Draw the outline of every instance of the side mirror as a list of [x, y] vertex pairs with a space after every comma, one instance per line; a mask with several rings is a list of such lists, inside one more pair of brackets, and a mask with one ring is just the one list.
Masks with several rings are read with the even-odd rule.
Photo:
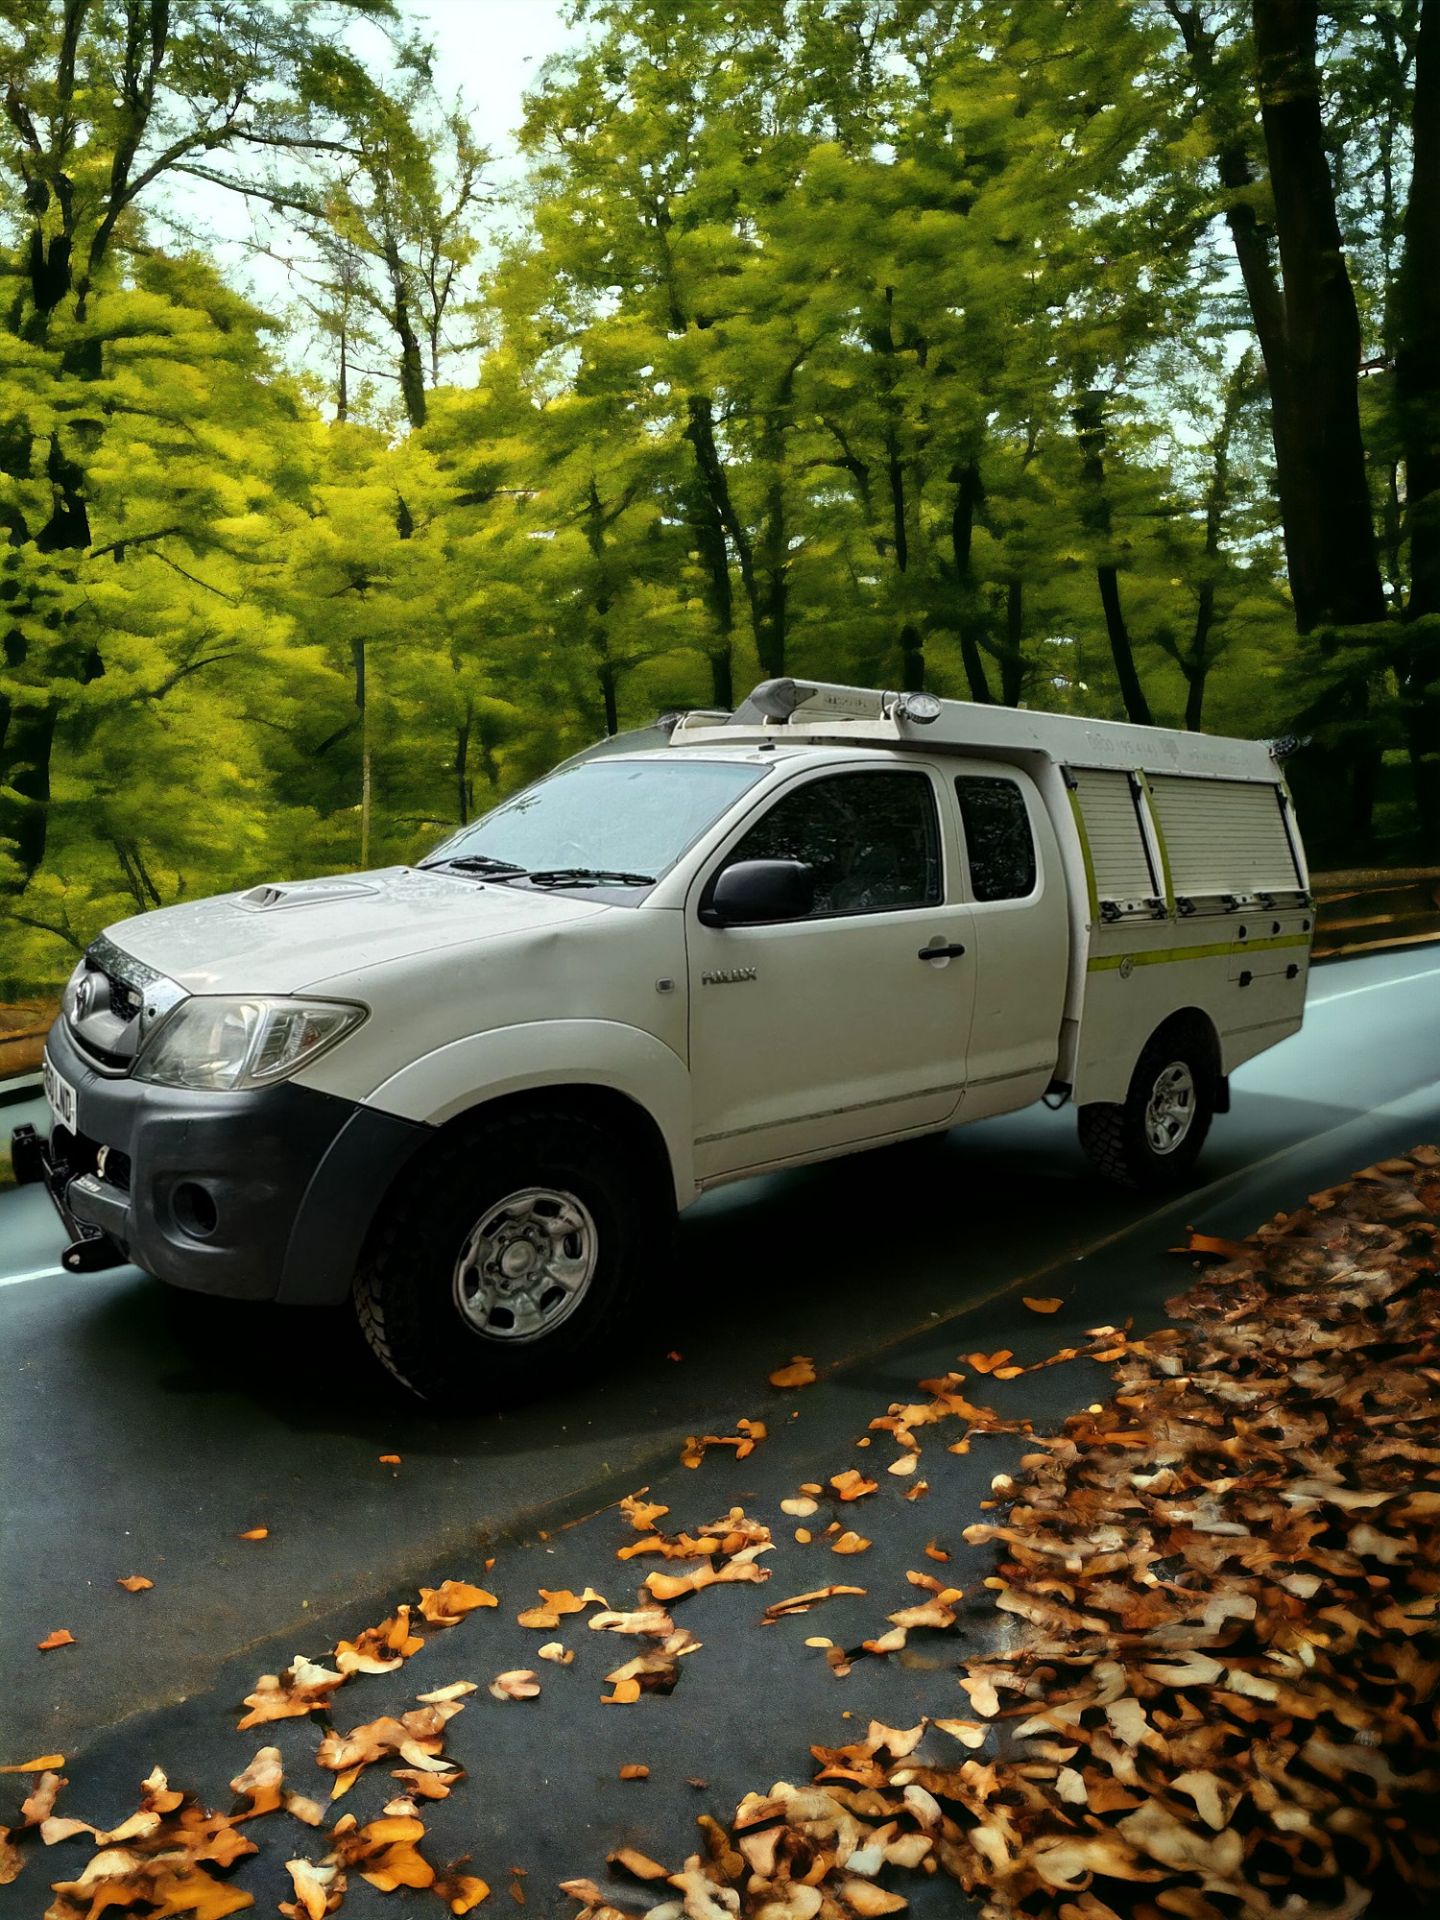
[[715, 927], [751, 925], [804, 919], [814, 908], [815, 889], [813, 869], [805, 862], [776, 859], [761, 859], [738, 862], [720, 871], [698, 916], [704, 924]]

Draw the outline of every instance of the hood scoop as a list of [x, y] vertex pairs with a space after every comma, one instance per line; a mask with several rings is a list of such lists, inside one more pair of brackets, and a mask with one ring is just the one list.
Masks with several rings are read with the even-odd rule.
[[364, 881], [345, 879], [291, 883], [266, 883], [256, 886], [237, 897], [236, 904], [249, 912], [266, 912], [289, 908], [332, 903], [344, 900], [377, 894], [382, 890]]

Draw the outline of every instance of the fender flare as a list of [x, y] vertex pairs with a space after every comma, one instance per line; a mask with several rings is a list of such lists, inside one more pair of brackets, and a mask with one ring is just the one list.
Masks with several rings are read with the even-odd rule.
[[331, 1146], [308, 1185], [292, 1227], [276, 1298], [285, 1304], [335, 1304], [347, 1297], [366, 1234], [394, 1181], [440, 1127], [497, 1099], [556, 1086], [593, 1086], [629, 1100], [655, 1124], [666, 1152], [678, 1208], [695, 1200], [689, 1073], [681, 1058], [652, 1035], [618, 1022], [562, 1019], [500, 1028], [452, 1042], [408, 1064], [375, 1088]]
[[619, 1022], [589, 1019], [563, 1019], [519, 1024], [468, 1036], [410, 1062], [372, 1091], [366, 1103], [404, 1119], [435, 1127], [507, 1095], [567, 1084], [600, 1087], [627, 1097], [656, 1124], [667, 1152], [678, 1206], [686, 1206], [695, 1196], [691, 1086], [688, 1066], [673, 1050], [647, 1031]]

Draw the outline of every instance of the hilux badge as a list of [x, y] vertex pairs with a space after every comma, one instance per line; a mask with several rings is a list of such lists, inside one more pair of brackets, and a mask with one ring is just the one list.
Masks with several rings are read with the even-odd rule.
[[701, 978], [702, 985], [732, 984], [757, 980], [757, 970], [754, 966], [741, 968], [708, 970], [702, 971]]

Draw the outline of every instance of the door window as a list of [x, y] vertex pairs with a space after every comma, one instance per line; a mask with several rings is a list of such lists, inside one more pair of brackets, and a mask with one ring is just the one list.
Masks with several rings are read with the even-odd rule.
[[977, 903], [1027, 897], [1034, 891], [1037, 873], [1035, 847], [1024, 796], [1017, 782], [1000, 776], [958, 776], [955, 783], [965, 834], [973, 893]]
[[815, 905], [810, 918], [894, 911], [939, 904], [943, 895], [938, 819], [930, 777], [918, 771], [848, 772], [815, 780], [786, 793], [734, 848], [725, 864], [758, 859], [790, 859], [806, 862], [815, 876]]

